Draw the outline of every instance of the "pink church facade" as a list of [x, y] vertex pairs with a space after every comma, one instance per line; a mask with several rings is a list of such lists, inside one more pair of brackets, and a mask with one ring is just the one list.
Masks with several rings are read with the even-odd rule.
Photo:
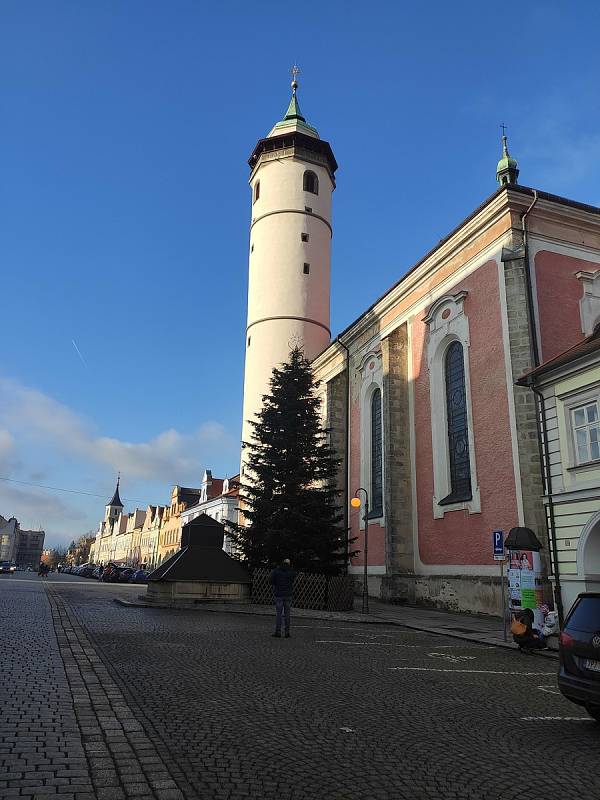
[[[408, 601], [461, 610], [496, 614], [500, 610], [499, 569], [492, 556], [491, 531], [524, 525], [533, 529], [548, 550], [534, 395], [514, 383], [523, 373], [581, 340], [600, 317], [600, 296], [596, 307], [594, 272], [600, 273], [600, 209], [512, 184], [504, 185], [351, 325], [313, 362], [334, 447], [343, 460], [340, 481], [346, 504], [360, 486], [370, 495], [368, 576], [370, 593], [390, 601]], [[358, 553], [349, 569], [359, 577], [363, 572], [364, 534], [362, 511], [347, 507], [349, 534]]]

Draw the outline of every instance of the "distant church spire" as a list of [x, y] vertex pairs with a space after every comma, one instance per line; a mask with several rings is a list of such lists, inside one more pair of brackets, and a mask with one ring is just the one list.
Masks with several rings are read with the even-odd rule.
[[116, 488], [113, 496], [111, 500], [108, 505], [114, 507], [119, 507], [123, 508], [123, 504], [121, 501], [119, 494], [120, 477], [120, 473], [118, 473]]
[[508, 150], [507, 137], [505, 134], [506, 127], [503, 123], [501, 126], [503, 132], [502, 139], [502, 156], [498, 163], [496, 176], [498, 183], [502, 186], [508, 184], [517, 184], [518, 180], [519, 171], [516, 159], [511, 157]]

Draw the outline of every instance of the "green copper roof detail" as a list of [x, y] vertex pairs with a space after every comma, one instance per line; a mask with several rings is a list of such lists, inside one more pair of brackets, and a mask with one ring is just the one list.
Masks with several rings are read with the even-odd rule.
[[300, 71], [298, 67], [294, 65], [291, 71], [293, 77], [291, 84], [292, 94], [285, 116], [278, 122], [274, 126], [269, 135], [273, 135], [277, 132], [291, 129], [303, 133], [319, 139], [318, 131], [312, 126], [308, 124], [300, 109], [297, 94], [298, 85], [297, 78]]
[[306, 121], [300, 110], [300, 109], [296, 94], [296, 89], [294, 89], [292, 95], [287, 111], [285, 115], [284, 120], [288, 121], [291, 120], [298, 120], [303, 122], [307, 122]]
[[510, 156], [508, 149], [506, 135], [502, 135], [502, 156], [497, 165], [497, 169], [496, 176], [499, 184], [502, 185], [508, 183], [517, 183], [519, 172], [517, 160]]

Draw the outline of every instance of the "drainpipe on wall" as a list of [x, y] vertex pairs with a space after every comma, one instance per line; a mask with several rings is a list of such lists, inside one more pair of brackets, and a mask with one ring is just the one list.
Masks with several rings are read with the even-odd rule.
[[[564, 620], [556, 535], [554, 507], [552, 492], [552, 478], [550, 470], [550, 462], [548, 446], [547, 423], [545, 400], [542, 393], [529, 381], [529, 385], [537, 399], [537, 408], [536, 421], [540, 446], [540, 464], [544, 489], [548, 504], [548, 512], [547, 521], [554, 571], [554, 587], [555, 601], [561, 628]], [[527, 228], [526, 224], [527, 218], [539, 199], [536, 189], [531, 203], [521, 218], [525, 266], [525, 274], [527, 309], [531, 334], [531, 353], [534, 368], [539, 366], [541, 362], [541, 352], [537, 329], [537, 323], [533, 292], [532, 267], [529, 254]]]
[[543, 469], [543, 477], [545, 472], [544, 488], [548, 501], [550, 537], [550, 542], [554, 567], [554, 587], [555, 601], [559, 619], [559, 624], [562, 629], [564, 618], [564, 613], [562, 601], [562, 591], [559, 570], [558, 552], [555, 531], [555, 521], [552, 480], [548, 441], [547, 421], [545, 399], [541, 391], [530, 383], [530, 387], [538, 399], [541, 413], [541, 432], [543, 440], [543, 453], [545, 470]]
[[349, 552], [349, 491], [350, 469], [350, 372], [349, 349], [341, 340], [338, 335], [336, 340], [344, 349], [346, 353], [346, 357], [345, 361], [346, 367], [346, 376], [345, 399], [346, 421], [345, 462], [345, 485], [344, 508], [344, 524], [346, 543], [345, 573], [348, 574], [349, 562], [348, 554]]
[[530, 205], [521, 217], [525, 267], [526, 294], [528, 314], [530, 324], [533, 365], [536, 367], [540, 365], [540, 353], [534, 302], [530, 259], [529, 256], [527, 231], [526, 222], [528, 216], [538, 201], [538, 197], [537, 190], [534, 190], [534, 198]]

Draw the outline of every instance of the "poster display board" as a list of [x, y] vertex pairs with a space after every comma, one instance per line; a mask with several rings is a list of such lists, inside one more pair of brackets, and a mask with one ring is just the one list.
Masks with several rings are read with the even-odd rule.
[[509, 550], [509, 565], [508, 574], [509, 596], [509, 607], [511, 611], [517, 611], [528, 608], [534, 612], [534, 627], [541, 629], [544, 623], [544, 609], [540, 552], [528, 550]]

